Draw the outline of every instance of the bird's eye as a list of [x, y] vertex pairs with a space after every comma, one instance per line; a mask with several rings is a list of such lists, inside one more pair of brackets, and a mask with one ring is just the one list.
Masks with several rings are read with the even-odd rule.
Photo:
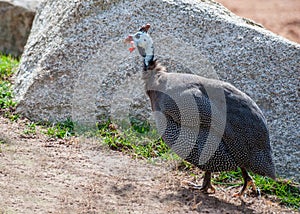
[[135, 37], [136, 39], [140, 39], [140, 34], [136, 34]]

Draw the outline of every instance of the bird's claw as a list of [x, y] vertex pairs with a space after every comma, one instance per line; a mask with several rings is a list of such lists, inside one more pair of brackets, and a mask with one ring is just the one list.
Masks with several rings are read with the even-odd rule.
[[252, 179], [248, 181], [246, 185], [245, 184], [241, 191], [238, 192], [233, 194], [233, 197], [239, 197], [243, 196], [248, 187], [251, 186], [252, 188], [252, 190], [257, 197], [261, 197], [261, 193], [259, 188], [255, 186], [255, 184], [253, 180]]
[[[195, 190], [199, 190], [205, 193], [213, 193], [211, 194], [215, 193], [216, 190], [214, 186], [210, 183], [208, 184], [198, 185], [192, 182], [188, 182], [188, 185], [191, 189]], [[212, 191], [207, 191], [210, 189]]]

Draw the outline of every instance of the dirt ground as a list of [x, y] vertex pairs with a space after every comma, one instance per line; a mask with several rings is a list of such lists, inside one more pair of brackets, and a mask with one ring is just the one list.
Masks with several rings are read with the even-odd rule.
[[[198, 191], [189, 189], [184, 181], [195, 181], [193, 177], [184, 172], [174, 170], [175, 163], [150, 163], [145, 160], [135, 160], [128, 156], [121, 153], [112, 151], [105, 147], [97, 140], [81, 138], [74, 138], [68, 141], [51, 139], [40, 133], [33, 136], [24, 135], [25, 126], [23, 122], [14, 123], [0, 116], [0, 158], [0, 214], [5, 213], [136, 213], [239, 213], [291, 213], [295, 212], [278, 205], [274, 197], [268, 196], [258, 198], [251, 196], [242, 199], [230, 197], [240, 188], [229, 188], [217, 186], [217, 192], [213, 194], [204, 194]], [[296, 42], [300, 43], [300, 0], [270, 0], [262, 1], [258, 0], [246, 1], [218, 0], [237, 14], [254, 20], [274, 32]], [[201, 185], [202, 179], [201, 173], [197, 182]]]
[[186, 172], [175, 170], [176, 163], [150, 163], [145, 160], [136, 160], [119, 152], [114, 152], [103, 146], [99, 140], [80, 138], [74, 138], [67, 141], [50, 139], [39, 131], [33, 136], [24, 135], [25, 122], [14, 123], [0, 116], [0, 165], [0, 213], [103, 213], [107, 214], [118, 213], [154, 213], [158, 214], [173, 213], [259, 213], [293, 213], [293, 211], [280, 206], [274, 197], [266, 196], [259, 198], [250, 195], [243, 199], [231, 197], [240, 187], [231, 188], [216, 186], [218, 191], [214, 194], [205, 194], [197, 190], [190, 189], [187, 185], [187, 181], [202, 183], [202, 177], [200, 173], [197, 180]]
[[248, 18], [253, 20], [258, 23], [262, 24], [265, 28], [290, 40], [296, 42], [300, 44], [300, 0], [263, 0], [265, 1], [257, 0], [215, 0], [222, 4], [229, 9], [234, 13], [240, 16]]

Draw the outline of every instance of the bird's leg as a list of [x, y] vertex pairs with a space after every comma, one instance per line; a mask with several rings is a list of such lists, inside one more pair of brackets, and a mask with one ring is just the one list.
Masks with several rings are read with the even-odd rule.
[[243, 186], [240, 192], [236, 193], [232, 196], [237, 197], [238, 197], [242, 196], [248, 187], [251, 186], [254, 193], [255, 192], [258, 196], [260, 195], [260, 191], [257, 189], [253, 180], [246, 170], [246, 169], [241, 167], [242, 174], [244, 182]]
[[204, 177], [202, 186], [200, 190], [207, 193], [209, 188], [210, 189], [211, 189], [213, 194], [214, 192], [215, 194], [215, 188], [211, 183], [211, 172], [207, 171], [206, 170]]
[[189, 186], [193, 188], [193, 189], [197, 189], [203, 191], [204, 193], [208, 193], [208, 189], [211, 189], [211, 193], [215, 193], [215, 188], [211, 183], [211, 172], [207, 171], [206, 171], [204, 175], [204, 177], [202, 186], [197, 185], [191, 182], [190, 181]]

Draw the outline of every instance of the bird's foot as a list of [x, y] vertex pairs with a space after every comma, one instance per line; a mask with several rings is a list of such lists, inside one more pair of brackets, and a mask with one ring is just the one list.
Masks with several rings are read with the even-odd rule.
[[[216, 190], [214, 186], [210, 183], [203, 183], [203, 185], [198, 185], [192, 182], [188, 182], [188, 186], [192, 189], [197, 190], [199, 190], [203, 192], [208, 194], [211, 193], [211, 194], [215, 193]], [[211, 191], [208, 191], [209, 190]]]
[[[188, 181], [187, 183], [189, 187], [195, 190], [199, 190], [205, 193], [215, 193], [216, 189], [215, 188], [211, 183], [211, 173], [210, 171], [206, 171], [204, 175], [203, 182], [202, 186], [200, 186], [194, 183]], [[207, 191], [210, 190], [212, 191]]]
[[233, 194], [233, 197], [239, 197], [243, 196], [248, 187], [250, 186], [252, 187], [252, 191], [256, 194], [257, 197], [260, 197], [261, 195], [260, 189], [256, 187], [254, 181], [252, 179], [248, 181], [247, 180], [246, 184], [244, 184], [243, 188], [237, 193]]

